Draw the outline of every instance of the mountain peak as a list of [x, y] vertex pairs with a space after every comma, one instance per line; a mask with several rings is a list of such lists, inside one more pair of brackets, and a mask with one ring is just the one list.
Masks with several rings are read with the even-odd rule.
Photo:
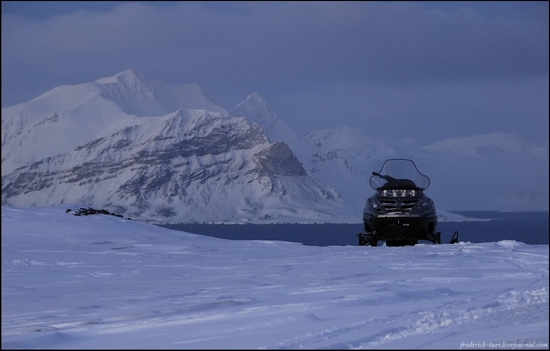
[[140, 75], [135, 72], [131, 69], [127, 69], [115, 75], [115, 77], [120, 78], [140, 78]]
[[125, 70], [114, 75], [114, 76], [102, 78], [95, 81], [98, 84], [106, 84], [121, 83], [127, 85], [135, 85], [138, 83], [144, 84], [144, 80], [142, 76], [138, 74], [131, 69], [127, 69]]
[[258, 92], [254, 92], [250, 94], [245, 100], [255, 101], [259, 103], [264, 103], [265, 105], [265, 101], [264, 100]]
[[263, 115], [267, 114], [268, 112], [267, 104], [263, 98], [261, 97], [259, 93], [255, 92], [250, 94], [247, 98], [236, 106], [236, 111], [246, 111], [249, 113], [259, 113]]

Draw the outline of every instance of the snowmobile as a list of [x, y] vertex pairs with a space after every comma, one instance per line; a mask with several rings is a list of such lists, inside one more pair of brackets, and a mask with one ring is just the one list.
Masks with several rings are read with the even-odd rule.
[[[387, 159], [379, 172], [373, 172], [369, 180], [370, 186], [377, 192], [368, 198], [363, 211], [364, 233], [358, 234], [359, 240], [359, 245], [372, 246], [377, 246], [379, 241], [385, 241], [386, 246], [397, 246], [416, 245], [419, 240], [425, 240], [437, 244], [441, 244], [441, 233], [436, 231], [437, 225], [437, 216], [434, 202], [424, 192], [430, 185], [429, 177], [419, 172], [414, 162], [409, 159]], [[451, 243], [458, 241], [458, 232], [454, 233]]]

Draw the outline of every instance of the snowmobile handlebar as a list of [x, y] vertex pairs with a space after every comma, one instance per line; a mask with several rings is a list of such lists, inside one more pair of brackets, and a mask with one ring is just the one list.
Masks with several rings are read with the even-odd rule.
[[396, 181], [397, 179], [387, 175], [383, 175], [379, 173], [373, 171], [372, 174], [373, 175], [375, 175], [379, 177], [388, 181]]

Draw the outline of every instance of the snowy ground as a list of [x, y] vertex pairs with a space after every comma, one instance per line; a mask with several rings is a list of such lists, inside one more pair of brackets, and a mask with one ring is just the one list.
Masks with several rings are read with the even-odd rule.
[[[418, 245], [414, 247], [305, 246], [297, 243], [273, 241], [234, 241], [183, 233], [108, 215], [75, 216], [65, 213], [66, 206], [30, 209], [2, 208], [2, 348], [26, 348], [217, 349], [223, 348], [268, 349], [442, 348], [446, 349], [491, 348], [508, 349], [515, 348], [548, 349], [549, 317], [549, 246], [509, 241], [476, 244], [463, 242], [453, 245]], [[356, 235], [352, 233], [334, 233], [338, 235]]]

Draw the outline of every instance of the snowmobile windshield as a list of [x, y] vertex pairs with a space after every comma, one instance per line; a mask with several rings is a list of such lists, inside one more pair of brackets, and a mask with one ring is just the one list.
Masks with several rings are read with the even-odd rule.
[[428, 188], [431, 180], [425, 175], [419, 172], [414, 162], [408, 159], [390, 159], [385, 161], [380, 171], [378, 172], [373, 172], [369, 182], [372, 188], [376, 190], [385, 189], [419, 189], [424, 190]]

